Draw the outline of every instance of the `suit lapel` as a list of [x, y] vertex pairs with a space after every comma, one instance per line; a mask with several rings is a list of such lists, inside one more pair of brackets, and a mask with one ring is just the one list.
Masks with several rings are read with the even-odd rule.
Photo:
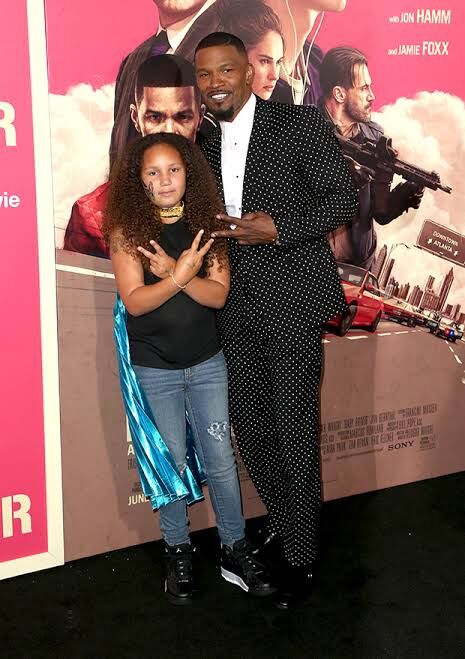
[[194, 57], [195, 49], [199, 42], [207, 35], [221, 29], [220, 21], [216, 4], [215, 2], [212, 6], [207, 9], [195, 20], [177, 49], [176, 54], [185, 58], [190, 62], [194, 62]]

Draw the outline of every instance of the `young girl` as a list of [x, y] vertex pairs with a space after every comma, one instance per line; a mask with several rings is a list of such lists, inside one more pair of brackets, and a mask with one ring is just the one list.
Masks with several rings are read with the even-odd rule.
[[[216, 226], [215, 216], [222, 209], [213, 176], [198, 147], [179, 135], [161, 133], [147, 136], [130, 145], [113, 173], [104, 223], [104, 235], [109, 244], [118, 293], [127, 311], [126, 325], [130, 352], [129, 370], [122, 375], [123, 392], [132, 379], [141, 387], [154, 421], [151, 446], [143, 453], [143, 443], [134, 442], [141, 480], [148, 479], [154, 446], [179, 482], [187, 484], [185, 489], [172, 492], [163, 500], [154, 496], [151, 505], [160, 507], [160, 525], [165, 544], [167, 563], [165, 590], [170, 601], [176, 604], [190, 603], [192, 595], [192, 551], [188, 530], [186, 496], [192, 491], [186, 434], [186, 411], [198, 459], [206, 475], [221, 542], [221, 573], [225, 579], [256, 595], [267, 595], [273, 591], [262, 566], [254, 559], [251, 546], [245, 538], [239, 486], [229, 427], [227, 373], [224, 358], [218, 342], [214, 311], [224, 305], [229, 291], [229, 271], [226, 242], [209, 238]], [[146, 417], [127, 413], [130, 420], [139, 419], [146, 435]], [[127, 410], [140, 404], [126, 395]], [[132, 426], [134, 438], [140, 428]]]

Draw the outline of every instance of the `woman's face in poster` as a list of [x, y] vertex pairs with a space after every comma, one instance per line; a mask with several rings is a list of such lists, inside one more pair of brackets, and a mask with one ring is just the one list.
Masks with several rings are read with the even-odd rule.
[[269, 99], [273, 91], [280, 76], [280, 72], [284, 53], [283, 39], [277, 32], [269, 31], [257, 44], [247, 50], [249, 63], [251, 64], [254, 70], [254, 76], [252, 84], [252, 89], [255, 94], [265, 100]]

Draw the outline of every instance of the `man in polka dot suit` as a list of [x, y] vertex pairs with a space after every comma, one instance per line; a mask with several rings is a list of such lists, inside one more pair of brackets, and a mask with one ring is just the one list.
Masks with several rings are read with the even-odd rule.
[[326, 234], [352, 219], [357, 209], [357, 192], [334, 136], [317, 109], [265, 102], [250, 93], [253, 74], [242, 42], [234, 36], [216, 32], [204, 38], [197, 47], [195, 59], [196, 74], [203, 101], [219, 121], [219, 128], [200, 144], [217, 177], [229, 215], [222, 216], [226, 229], [212, 235], [230, 239], [231, 291], [226, 305], [219, 315], [219, 328], [228, 366], [230, 386], [230, 411], [240, 453], [256, 488], [268, 510], [267, 540], [280, 545], [285, 559], [281, 568], [282, 581], [276, 604], [287, 609], [309, 593], [312, 566], [317, 554], [320, 495], [319, 429], [319, 393], [321, 369], [321, 336], [323, 323], [347, 306]]

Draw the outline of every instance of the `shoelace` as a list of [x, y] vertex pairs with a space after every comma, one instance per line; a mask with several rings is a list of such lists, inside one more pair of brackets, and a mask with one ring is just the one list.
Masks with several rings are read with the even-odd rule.
[[177, 549], [169, 558], [171, 563], [173, 564], [174, 570], [176, 574], [176, 578], [181, 581], [188, 581], [191, 579], [192, 567], [192, 551], [187, 552], [180, 549]]
[[257, 577], [258, 574], [263, 572], [263, 567], [254, 557], [252, 551], [252, 546], [246, 545], [237, 551], [237, 558], [245, 572], [247, 576], [252, 576]]
[[177, 577], [180, 581], [189, 581], [191, 576], [192, 566], [191, 559], [184, 556], [182, 557], [175, 557], [174, 561], [175, 565], [175, 569]]

